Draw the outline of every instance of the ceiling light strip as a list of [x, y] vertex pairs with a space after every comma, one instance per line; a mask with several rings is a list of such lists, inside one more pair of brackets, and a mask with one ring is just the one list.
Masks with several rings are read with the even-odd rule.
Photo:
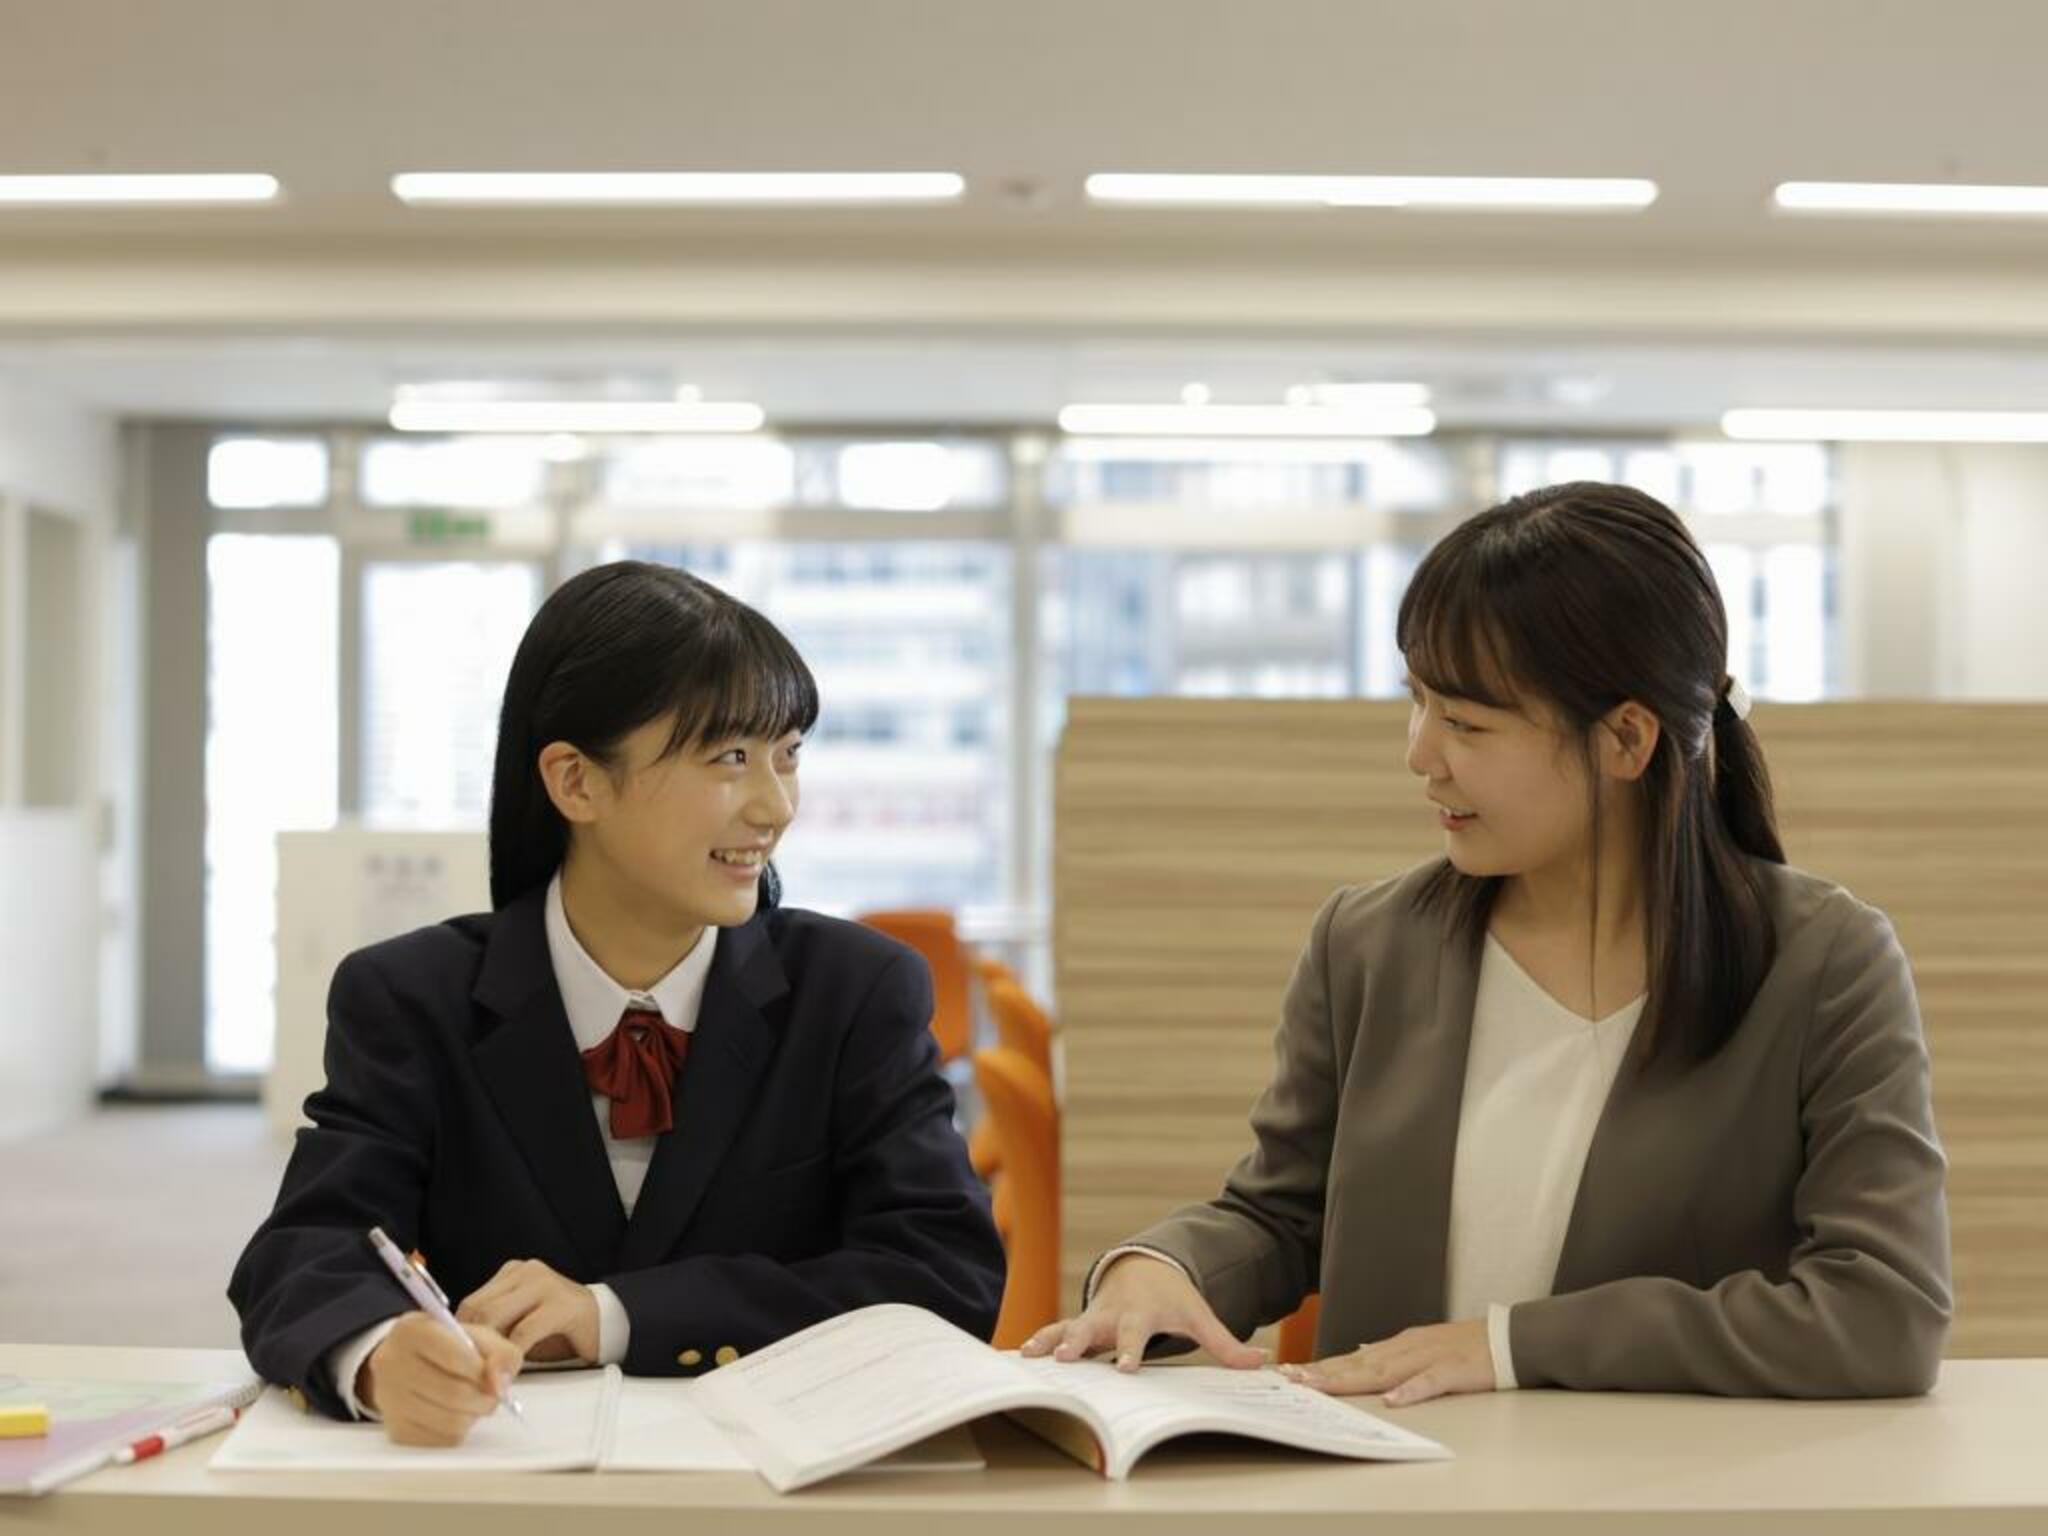
[[80, 206], [235, 204], [275, 201], [282, 191], [278, 179], [268, 174], [183, 174], [0, 175], [0, 206]]
[[1802, 214], [1846, 214], [1953, 217], [2048, 217], [2048, 186], [1897, 183], [1785, 182], [1776, 187], [1772, 200], [1779, 211]]
[[1095, 202], [1154, 206], [1355, 207], [1505, 211], [1638, 211], [1655, 202], [1659, 190], [1655, 181], [1630, 178], [1260, 175], [1097, 173], [1086, 178], [1087, 195]]
[[651, 434], [747, 433], [760, 429], [766, 417], [760, 405], [749, 402], [609, 401], [443, 401], [400, 399], [391, 407], [390, 424], [399, 431], [453, 434], [524, 434], [528, 433]]
[[676, 205], [845, 204], [951, 201], [963, 195], [965, 179], [952, 172], [826, 173], [649, 172], [564, 173], [489, 172], [406, 172], [391, 178], [393, 194], [408, 204], [530, 205]]
[[2048, 443], [2048, 411], [2006, 411], [1746, 408], [1726, 411], [1721, 423], [1727, 437], [1746, 440], [1965, 443]]
[[1058, 414], [1058, 426], [1068, 434], [1164, 437], [1268, 437], [1281, 438], [1426, 436], [1435, 429], [1435, 415], [1421, 406], [1372, 409], [1309, 406], [1081, 404], [1066, 405]]

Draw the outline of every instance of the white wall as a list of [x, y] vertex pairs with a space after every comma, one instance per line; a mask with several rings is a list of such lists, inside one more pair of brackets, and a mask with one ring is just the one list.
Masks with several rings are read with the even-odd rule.
[[2018, 700], [2048, 699], [2048, 455], [2048, 446], [1850, 444], [1840, 458], [1842, 691], [1851, 696]]
[[[105, 417], [0, 378], [0, 536], [10, 549], [0, 615], [7, 642], [0, 646], [0, 698], [7, 700], [0, 740], [0, 975], [7, 979], [7, 1006], [0, 1010], [0, 1141], [67, 1118], [89, 1105], [102, 1062], [104, 1034], [116, 1033], [102, 1007], [101, 935], [106, 928], [100, 831], [103, 812], [100, 751], [106, 691], [100, 684], [112, 658], [105, 637], [111, 614], [104, 578], [115, 522], [119, 473], [115, 427]], [[55, 757], [76, 782], [31, 796], [36, 777], [25, 771], [32, 744], [24, 739], [30, 678], [50, 676], [52, 635], [72, 651], [66, 666], [85, 697], [80, 708], [55, 712], [74, 737]], [[71, 605], [43, 608], [65, 622], [36, 627], [28, 621], [29, 508], [76, 526]]]

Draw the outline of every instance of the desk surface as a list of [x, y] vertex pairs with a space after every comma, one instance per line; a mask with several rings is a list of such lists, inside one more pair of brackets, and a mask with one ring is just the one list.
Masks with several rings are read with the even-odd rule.
[[[575, 1524], [583, 1536], [646, 1532], [675, 1536], [677, 1511], [717, 1516], [719, 1531], [840, 1533], [934, 1531], [999, 1536], [1057, 1514], [1064, 1532], [1130, 1531], [1138, 1525], [1240, 1531], [1255, 1517], [1286, 1519], [1290, 1531], [1356, 1531], [1359, 1515], [1400, 1515], [1403, 1531], [1551, 1533], [1753, 1530], [1770, 1514], [1802, 1532], [2030, 1531], [2048, 1530], [2048, 1359], [1950, 1361], [1930, 1398], [1908, 1401], [1815, 1403], [1533, 1392], [1445, 1400], [1400, 1412], [1397, 1420], [1450, 1445], [1456, 1461], [1405, 1466], [1356, 1464], [1217, 1442], [1153, 1452], [1127, 1484], [1106, 1483], [1002, 1420], [977, 1426], [990, 1467], [982, 1474], [861, 1474], [783, 1497], [749, 1474], [424, 1474], [384, 1477], [209, 1472], [215, 1438], [134, 1467], [107, 1469], [41, 1500], [0, 1500], [0, 1531], [203, 1533], [207, 1536], [361, 1536], [365, 1529], [431, 1527], [440, 1535], [524, 1536]], [[247, 1369], [236, 1352], [0, 1345], [0, 1372], [122, 1379], [217, 1379]]]

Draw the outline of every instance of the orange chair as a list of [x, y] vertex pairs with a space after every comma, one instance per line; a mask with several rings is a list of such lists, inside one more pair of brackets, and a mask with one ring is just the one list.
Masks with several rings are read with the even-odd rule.
[[1051, 1019], [1015, 980], [997, 979], [986, 984], [985, 992], [1001, 1045], [1029, 1057], [1050, 1082], [1052, 1075], [1051, 1041], [1053, 1029]]
[[973, 1172], [985, 1183], [991, 1183], [1000, 1170], [1000, 1144], [995, 1131], [993, 1120], [984, 1114], [975, 1124], [968, 1137], [968, 1151]]
[[934, 1016], [930, 1024], [944, 1063], [965, 1055], [971, 1042], [970, 965], [968, 952], [958, 937], [953, 915], [942, 909], [878, 910], [860, 915], [860, 921], [918, 950], [930, 968], [934, 990]]
[[1319, 1293], [1310, 1293], [1296, 1311], [1280, 1322], [1276, 1342], [1276, 1364], [1306, 1364], [1315, 1358], [1315, 1342], [1320, 1310]]
[[1036, 1330], [1059, 1317], [1060, 1191], [1058, 1116], [1050, 1080], [1025, 1054], [998, 1045], [978, 1052], [972, 1057], [977, 1083], [1001, 1142], [1001, 1182], [1013, 1198], [1011, 1228], [1007, 1239], [1008, 1277], [994, 1339], [996, 1348], [1016, 1348]]
[[997, 981], [1005, 981], [1021, 986], [1021, 980], [1013, 970], [1002, 961], [976, 951], [971, 953], [971, 965], [985, 988]]

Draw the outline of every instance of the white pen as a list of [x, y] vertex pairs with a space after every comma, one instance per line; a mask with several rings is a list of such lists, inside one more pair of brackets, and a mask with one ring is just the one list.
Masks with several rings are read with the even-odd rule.
[[[475, 1343], [451, 1311], [446, 1295], [423, 1267], [415, 1264], [397, 1248], [379, 1226], [368, 1231], [368, 1239], [380, 1258], [407, 1294], [422, 1311], [455, 1336], [481, 1361]], [[500, 1402], [524, 1423], [524, 1410], [508, 1389], [500, 1393]]]

